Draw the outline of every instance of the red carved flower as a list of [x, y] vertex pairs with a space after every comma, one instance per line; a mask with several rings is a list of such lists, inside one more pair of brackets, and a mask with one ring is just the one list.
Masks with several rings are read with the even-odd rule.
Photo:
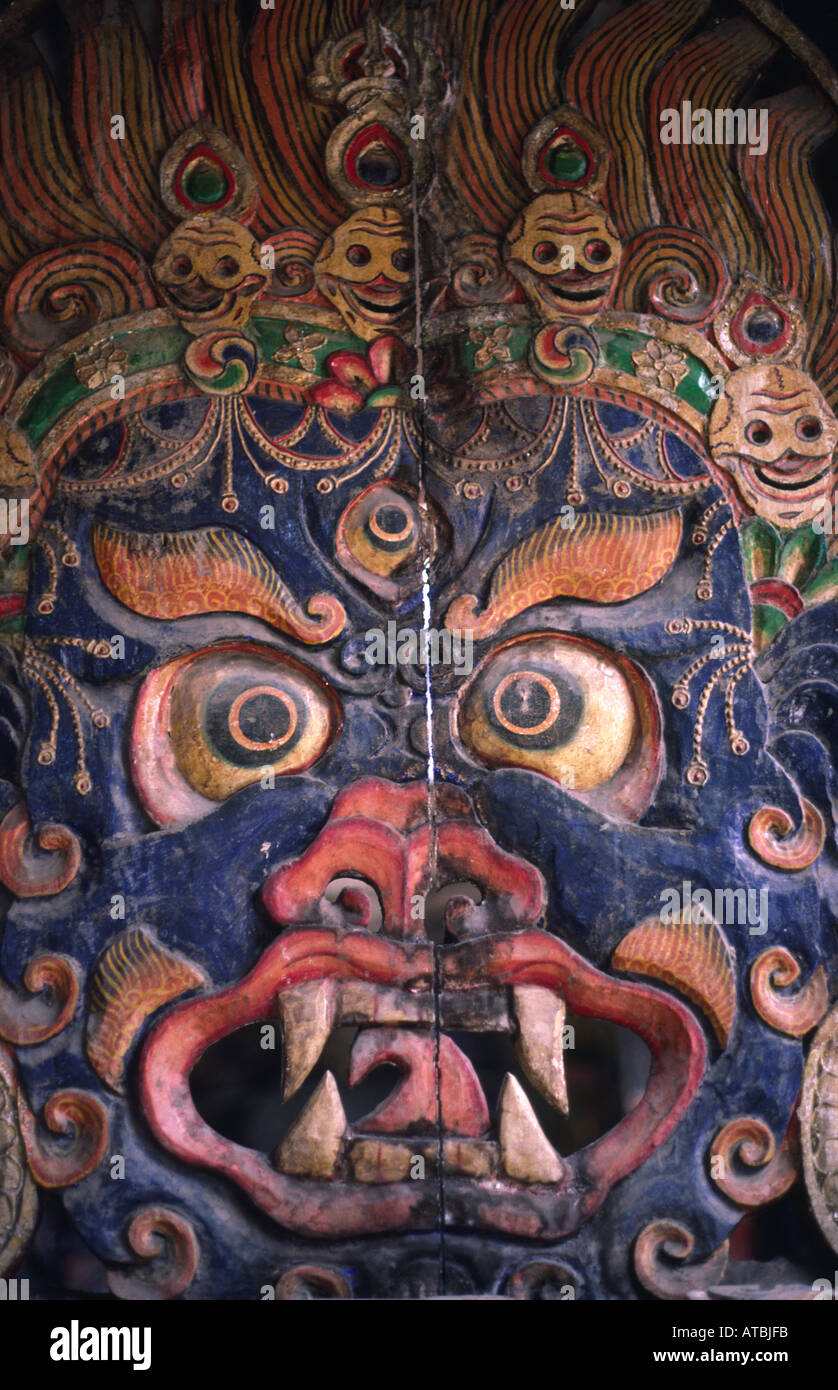
[[372, 341], [365, 355], [353, 351], [341, 350], [329, 355], [324, 362], [330, 377], [318, 383], [306, 393], [311, 401], [345, 415], [351, 415], [364, 408], [399, 405], [402, 401], [402, 391], [397, 383], [405, 376], [408, 359], [407, 351], [401, 339], [391, 334]]

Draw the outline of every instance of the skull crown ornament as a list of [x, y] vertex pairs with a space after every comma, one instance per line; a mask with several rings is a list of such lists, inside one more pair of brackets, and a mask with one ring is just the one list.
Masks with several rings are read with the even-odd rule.
[[[601, 13], [585, 0], [525, 24], [527, 0], [460, 0], [448, 5], [248, 5], [171, 0], [152, 51], [132, 4], [102, 30], [82, 6], [71, 34], [78, 71], [106, 58], [112, 108], [126, 114], [121, 138], [101, 130], [101, 92], [81, 81], [65, 101], [33, 46], [2, 84], [0, 471], [2, 530], [0, 779], [0, 1272], [38, 1270], [56, 1291], [73, 1293], [66, 1252], [83, 1255], [84, 1290], [128, 1299], [409, 1298], [475, 1292], [512, 1298], [665, 1299], [752, 1284], [758, 1237], [783, 1209], [782, 1280], [805, 1289], [838, 1244], [838, 1016], [835, 1005], [835, 628], [838, 564], [833, 531], [838, 363], [830, 212], [811, 160], [838, 131], [838, 79], [758, 1], [632, 0]], [[657, 141], [656, 113], [689, 97], [743, 105], [757, 82], [769, 115], [769, 153]]]

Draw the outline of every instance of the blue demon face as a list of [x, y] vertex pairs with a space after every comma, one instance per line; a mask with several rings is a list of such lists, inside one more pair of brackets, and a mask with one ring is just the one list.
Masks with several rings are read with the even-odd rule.
[[[735, 533], [696, 449], [636, 411], [583, 396], [548, 395], [433, 419], [425, 436], [398, 411], [367, 411], [340, 425], [320, 409], [242, 397], [159, 406], [91, 437], [66, 468], [39, 537], [21, 672], [32, 706], [24, 763], [25, 810], [9, 813], [6, 852], [49, 887], [12, 905], [3, 943], [3, 975], [16, 986], [39, 957], [58, 1021], [22, 1038], [19, 1060], [30, 1107], [46, 1126], [74, 1134], [62, 1147], [42, 1129], [33, 1150], [87, 1243], [113, 1268], [155, 1238], [169, 1261], [156, 1286], [191, 1296], [255, 1297], [267, 1285], [366, 1295], [421, 1292], [444, 1239], [458, 1288], [494, 1288], [512, 1266], [521, 1287], [554, 1282], [594, 1295], [629, 1287], [629, 1250], [646, 1226], [697, 1209], [697, 1254], [712, 1252], [738, 1220], [734, 1191], [714, 1182], [709, 1161], [734, 1121], [781, 1146], [801, 1080], [801, 1015], [821, 1006], [827, 933], [813, 870], [823, 826], [767, 747], [766, 701], [753, 665], [749, 604]], [[611, 1076], [604, 1133], [575, 1121], [576, 1040], [610, 1024], [629, 1031], [634, 1082]], [[808, 983], [796, 997], [776, 994], [797, 972]], [[20, 837], [49, 824], [39, 852]]]

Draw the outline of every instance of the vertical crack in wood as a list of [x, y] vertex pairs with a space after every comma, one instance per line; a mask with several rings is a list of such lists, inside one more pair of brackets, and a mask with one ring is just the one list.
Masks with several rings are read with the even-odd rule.
[[[411, 140], [411, 211], [413, 238], [415, 322], [415, 375], [412, 383], [419, 387], [416, 409], [418, 452], [418, 500], [421, 525], [422, 569], [422, 623], [427, 633], [431, 626], [431, 566], [433, 553], [430, 516], [425, 487], [426, 440], [422, 289], [422, 268], [416, 148], [416, 140]], [[441, 1297], [446, 1291], [445, 1238], [445, 1188], [440, 1057], [441, 1038], [440, 1015], [440, 943], [433, 942], [434, 1051], [433, 1060], [436, 1101], [438, 1225], [439, 1255], [438, 1292]], [[424, 642], [425, 660], [425, 707], [426, 717], [429, 844], [428, 885], [430, 891], [437, 887], [437, 841], [433, 695], [430, 659], [430, 640]], [[408, 0], [406, 12], [408, 90], [411, 116], [417, 114], [415, 6]]]

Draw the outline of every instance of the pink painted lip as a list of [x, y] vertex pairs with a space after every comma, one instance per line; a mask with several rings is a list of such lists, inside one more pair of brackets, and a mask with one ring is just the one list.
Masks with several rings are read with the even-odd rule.
[[[396, 941], [362, 931], [324, 930], [312, 927], [282, 933], [243, 981], [216, 994], [185, 1001], [160, 1020], [148, 1038], [140, 1057], [140, 1087], [144, 1114], [159, 1143], [183, 1162], [208, 1167], [235, 1181], [261, 1210], [283, 1227], [302, 1235], [344, 1237], [410, 1228], [431, 1229], [438, 1220], [433, 1184], [395, 1182], [373, 1185], [336, 1178], [327, 1181], [290, 1177], [275, 1170], [265, 1155], [223, 1138], [200, 1117], [191, 1098], [188, 1075], [207, 1048], [239, 1027], [275, 1018], [278, 993], [311, 980], [360, 980], [384, 987], [405, 989], [432, 978], [435, 952], [431, 943]], [[448, 1177], [445, 1188], [453, 1221], [476, 1228], [541, 1239], [555, 1239], [571, 1233], [592, 1216], [615, 1183], [634, 1169], [669, 1137], [690, 1104], [703, 1073], [707, 1047], [697, 1022], [681, 1004], [647, 985], [614, 980], [593, 967], [561, 941], [538, 929], [463, 942], [439, 952], [442, 989], [454, 991], [535, 984], [557, 991], [574, 1013], [613, 1020], [636, 1031], [653, 1053], [650, 1077], [643, 1099], [611, 1131], [565, 1160], [561, 1182], [526, 1187], [507, 1179], [475, 1180]]]

